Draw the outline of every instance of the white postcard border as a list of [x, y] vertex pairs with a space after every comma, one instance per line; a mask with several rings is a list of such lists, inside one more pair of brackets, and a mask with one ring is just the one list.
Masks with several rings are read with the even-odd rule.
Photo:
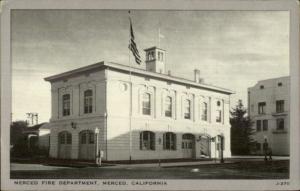
[[[299, 34], [299, 5], [296, 0], [269, 1], [233, 0], [196, 1], [190, 0], [183, 1], [179, 0], [145, 1], [123, 0], [108, 1], [102, 0], [74, 0], [70, 1], [40, 0], [30, 0], [14, 1], [9, 0], [2, 3], [1, 28], [1, 128], [1, 189], [6, 190], [56, 190], [58, 189], [65, 190], [139, 190], [143, 189], [150, 190], [212, 190], [278, 190], [299, 189], [299, 171], [300, 173], [299, 162], [300, 157], [299, 150], [299, 137], [300, 133], [299, 122]], [[13, 9], [123, 9], [128, 10], [140, 9], [181, 10], [231, 10], [280, 11], [290, 11], [290, 64], [291, 86], [291, 121], [290, 148], [291, 152], [290, 161], [290, 180], [206, 180], [202, 179], [198, 180], [156, 180], [159, 181], [167, 181], [167, 185], [161, 186], [131, 185], [132, 179], [125, 179], [129, 186], [101, 186], [102, 180], [97, 180], [100, 185], [80, 186], [65, 185], [61, 186], [57, 183], [56, 185], [41, 185], [42, 180], [32, 180], [40, 182], [38, 186], [34, 186], [18, 185], [14, 184], [15, 180], [9, 178], [10, 173], [9, 146], [9, 127], [11, 116], [11, 69], [10, 12]], [[277, 186], [276, 183], [282, 181], [288, 181], [290, 185]], [[53, 180], [57, 182], [64, 181], [61, 179]]]

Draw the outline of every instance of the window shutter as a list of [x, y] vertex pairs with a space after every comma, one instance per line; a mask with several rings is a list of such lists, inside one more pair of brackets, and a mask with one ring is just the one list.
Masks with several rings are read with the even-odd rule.
[[142, 149], [143, 139], [142, 141], [143, 137], [142, 135], [143, 133], [142, 131], [140, 134], [140, 150], [142, 150]]
[[166, 147], [166, 133], [164, 133], [163, 136], [163, 148], [165, 151]]
[[177, 142], [176, 138], [177, 140], [176, 134], [173, 134], [174, 140], [173, 138], [174, 143], [173, 141], [174, 149], [175, 151], [177, 148]]

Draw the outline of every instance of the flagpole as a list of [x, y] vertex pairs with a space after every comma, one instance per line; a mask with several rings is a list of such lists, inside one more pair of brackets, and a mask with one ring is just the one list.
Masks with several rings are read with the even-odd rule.
[[158, 33], [158, 48], [160, 48], [160, 28], [159, 26]]
[[[131, 76], [131, 71], [132, 73], [131, 69], [132, 69], [130, 57], [130, 49], [128, 49], [129, 65], [129, 73], [130, 89], [130, 103], [129, 120], [129, 148], [130, 146], [129, 151], [129, 160], [131, 164], [132, 146], [132, 90], [133, 86]], [[129, 35], [129, 46], [131, 46], [131, 30], [130, 28]], [[130, 25], [131, 26], [130, 10], [129, 12], [128, 10], [129, 15], [129, 19]]]

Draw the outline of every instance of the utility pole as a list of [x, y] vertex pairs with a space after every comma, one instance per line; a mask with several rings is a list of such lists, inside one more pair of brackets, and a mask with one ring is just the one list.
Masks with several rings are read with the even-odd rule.
[[25, 114], [27, 114], [28, 121], [27, 119], [28, 122], [29, 120], [30, 125], [34, 125], [34, 118], [35, 120], [35, 124], [38, 124], [38, 113], [30, 112]]

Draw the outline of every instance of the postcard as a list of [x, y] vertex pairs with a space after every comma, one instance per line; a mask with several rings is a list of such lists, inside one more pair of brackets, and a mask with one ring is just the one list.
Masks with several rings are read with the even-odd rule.
[[85, 0], [65, 1], [31, 0], [15, 1], [1, 1], [1, 190], [295, 190], [299, 189], [299, 97], [299, 2], [295, 0], [273, 1], [253, 0], [199, 1], [185, 0], [144, 1], [125, 0], [121, 1]]

